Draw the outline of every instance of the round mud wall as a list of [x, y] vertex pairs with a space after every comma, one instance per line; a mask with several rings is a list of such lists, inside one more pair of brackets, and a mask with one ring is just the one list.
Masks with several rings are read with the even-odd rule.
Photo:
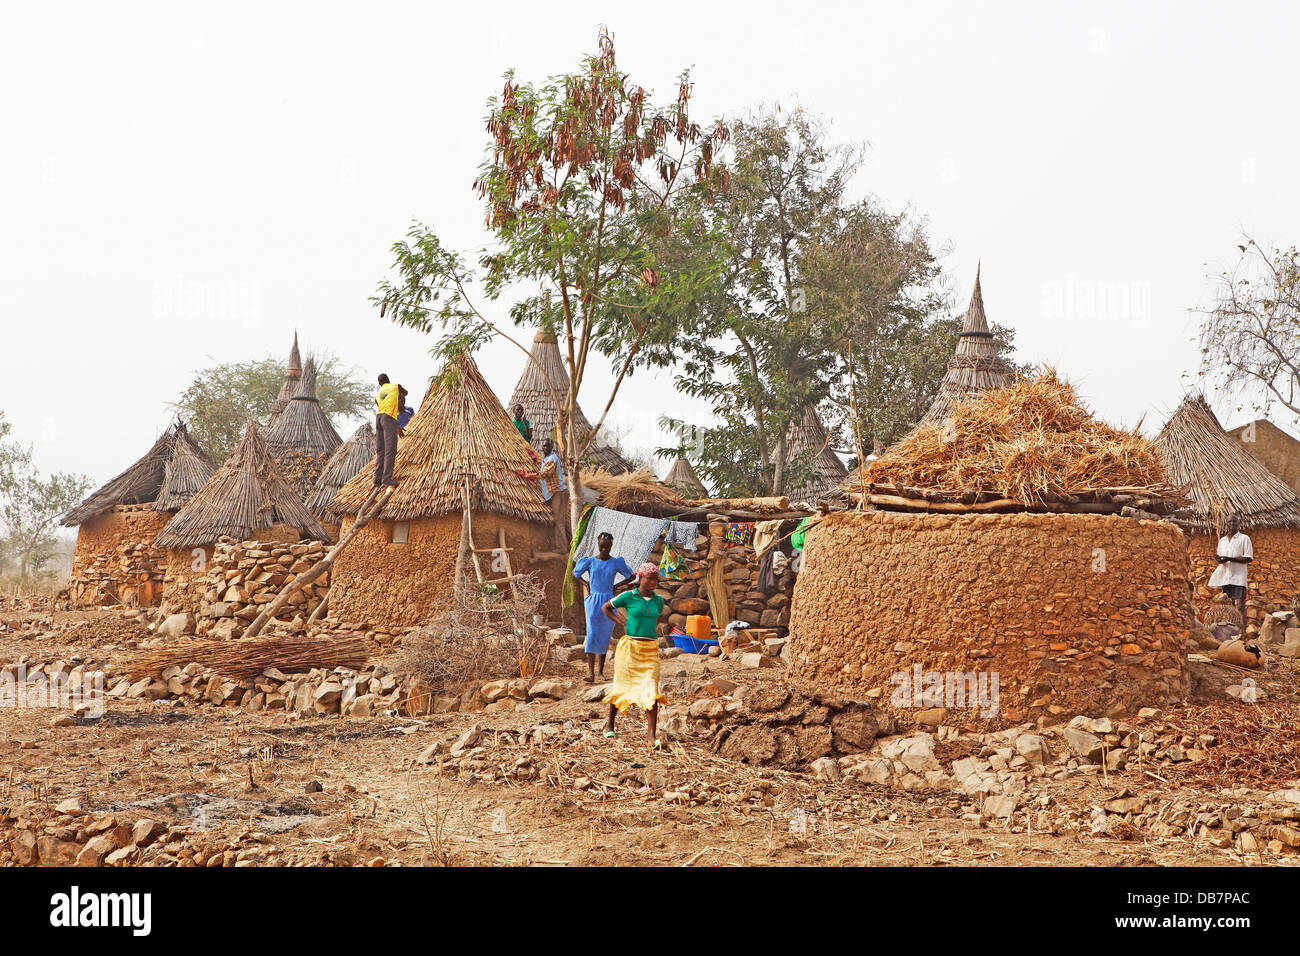
[[1187, 550], [1182, 532], [1171, 523], [1089, 515], [917, 515], [883, 512], [838, 512], [809, 530], [803, 566], [794, 589], [789, 651], [792, 678], [819, 686], [864, 689], [899, 712], [946, 705], [948, 724], [1003, 726], [1044, 717], [1053, 722], [1080, 714], [1117, 716], [1185, 699], [1188, 687], [1185, 645], [1193, 615], [1187, 587]]

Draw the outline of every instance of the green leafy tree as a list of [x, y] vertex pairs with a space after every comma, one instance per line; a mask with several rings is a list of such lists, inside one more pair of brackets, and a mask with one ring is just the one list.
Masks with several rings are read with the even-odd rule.
[[61, 543], [56, 533], [60, 517], [82, 500], [91, 488], [91, 479], [85, 475], [59, 472], [43, 478], [35, 465], [32, 447], [6, 439], [11, 427], [0, 413], [0, 529], [4, 530], [0, 543], [0, 558], [5, 564], [16, 565], [18, 583], [23, 587], [48, 583], [47, 565], [61, 552]]
[[[394, 248], [396, 279], [382, 282], [374, 301], [400, 325], [441, 334], [433, 353], [447, 358], [498, 335], [529, 353], [508, 327], [487, 318], [477, 301], [535, 289], [514, 301], [509, 314], [515, 325], [556, 333], [570, 382], [566, 391], [553, 381], [553, 397], [559, 413], [557, 445], [572, 487], [581, 487], [580, 460], [597, 436], [623, 382], [638, 368], [668, 364], [680, 325], [721, 267], [710, 244], [698, 242], [697, 201], [725, 189], [726, 170], [715, 158], [728, 133], [720, 122], [705, 130], [690, 117], [691, 83], [683, 73], [673, 103], [656, 108], [645, 89], [631, 83], [617, 65], [612, 37], [601, 31], [598, 54], [584, 58], [579, 70], [533, 86], [507, 72], [502, 96], [489, 100], [488, 142], [475, 187], [485, 204], [492, 244], [470, 259], [446, 247], [434, 232], [417, 222]], [[578, 433], [576, 411], [588, 364], [597, 354], [614, 357], [615, 383], [590, 434]], [[581, 496], [571, 495], [572, 518], [576, 523]]]
[[[216, 364], [199, 371], [191, 384], [171, 407], [186, 424], [191, 435], [215, 463], [219, 463], [232, 453], [249, 418], [265, 422], [282, 386], [286, 369], [282, 360], [269, 355], [259, 360]], [[327, 352], [315, 356], [318, 375], [317, 392], [321, 408], [335, 423], [364, 417], [372, 404], [372, 387], [357, 377], [355, 368], [343, 367], [335, 354]]]
[[702, 234], [719, 238], [726, 250], [728, 264], [691, 333], [682, 339], [676, 387], [709, 403], [718, 424], [700, 429], [678, 418], [662, 421], [679, 436], [680, 447], [720, 493], [735, 495], [781, 494], [807, 477], [815, 449], [796, 456], [789, 449], [789, 428], [814, 407], [831, 433], [832, 447], [852, 447], [844, 426], [850, 415], [846, 384], [852, 366], [860, 411], [871, 411], [866, 427], [871, 441], [884, 441], [923, 413], [951, 352], [950, 324], [937, 317], [947, 302], [937, 285], [939, 267], [923, 226], [908, 212], [890, 212], [877, 199], [851, 199], [850, 188], [864, 156], [861, 147], [830, 144], [824, 124], [801, 109], [786, 112], [776, 106], [733, 126], [730, 184], [724, 201], [701, 205]]

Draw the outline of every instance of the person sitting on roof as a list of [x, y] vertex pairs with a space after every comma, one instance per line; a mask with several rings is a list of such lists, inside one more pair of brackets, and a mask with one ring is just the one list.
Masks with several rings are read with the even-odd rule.
[[1240, 525], [1238, 516], [1233, 512], [1225, 517], [1225, 535], [1219, 539], [1216, 551], [1218, 566], [1209, 579], [1209, 586], [1221, 588], [1224, 594], [1234, 601], [1241, 616], [1243, 637], [1246, 623], [1247, 566], [1253, 559], [1253, 546], [1250, 538], [1239, 531]]
[[548, 438], [543, 444], [543, 470], [546, 470], [548, 463], [554, 463], [558, 487], [553, 493], [545, 479], [541, 479], [540, 486], [543, 498], [551, 504], [554, 527], [556, 549], [562, 553], [567, 553], [569, 549], [568, 526], [568, 495], [562, 460], [556, 451], [552, 440]]
[[393, 477], [402, 389], [399, 385], [391, 383], [387, 374], [381, 373], [378, 377], [379, 387], [375, 396], [377, 407], [376, 424], [376, 464], [374, 478], [374, 486], [397, 487], [397, 482]]
[[516, 403], [512, 409], [514, 425], [524, 439], [531, 444], [532, 438], [532, 424], [525, 416], [524, 406], [520, 403]]

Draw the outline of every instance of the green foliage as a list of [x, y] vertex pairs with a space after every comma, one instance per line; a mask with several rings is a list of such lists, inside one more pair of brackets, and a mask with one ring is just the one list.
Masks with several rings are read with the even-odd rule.
[[[261, 360], [217, 364], [198, 371], [192, 383], [171, 407], [186, 424], [191, 435], [214, 463], [218, 464], [233, 452], [249, 418], [265, 422], [283, 384], [285, 372], [284, 361], [269, 355]], [[328, 352], [315, 356], [318, 376], [317, 389], [321, 409], [335, 422], [366, 417], [373, 401], [373, 386], [356, 377], [355, 369], [343, 367], [335, 354]]]
[[485, 317], [475, 301], [476, 288], [488, 299], [535, 289], [514, 301], [509, 314], [515, 325], [555, 332], [572, 385], [567, 394], [555, 390], [555, 402], [568, 426], [560, 434], [560, 451], [572, 479], [591, 439], [576, 435], [574, 412], [592, 353], [616, 357], [616, 380], [606, 410], [626, 377], [639, 367], [668, 365], [681, 322], [692, 313], [722, 266], [714, 246], [699, 243], [699, 204], [725, 186], [726, 172], [714, 159], [728, 132], [720, 124], [703, 131], [689, 116], [691, 84], [683, 73], [675, 102], [660, 109], [617, 68], [612, 39], [602, 31], [598, 55], [585, 57], [579, 70], [536, 85], [518, 82], [507, 72], [502, 97], [489, 100], [488, 142], [475, 187], [486, 206], [493, 243], [471, 258], [447, 248], [432, 230], [417, 222], [394, 248], [396, 278], [382, 282], [373, 301], [398, 324], [440, 335], [433, 354], [448, 358], [500, 334], [528, 351], [510, 332]]
[[[8, 440], [0, 441], [0, 565], [15, 565], [17, 582], [22, 587], [47, 585], [51, 576], [50, 563], [65, 548], [56, 533], [59, 518], [82, 500], [91, 489], [90, 476], [59, 472], [43, 478], [34, 462], [33, 449]], [[11, 428], [0, 412], [0, 439], [5, 439]]]

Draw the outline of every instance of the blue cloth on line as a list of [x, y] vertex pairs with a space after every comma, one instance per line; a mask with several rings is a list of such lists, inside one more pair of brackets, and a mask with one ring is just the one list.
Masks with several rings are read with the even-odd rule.
[[608, 651], [615, 623], [603, 614], [602, 608], [605, 603], [613, 598], [613, 588], [616, 576], [621, 576], [626, 580], [631, 580], [634, 571], [622, 557], [612, 556], [607, 562], [595, 555], [579, 559], [574, 566], [574, 577], [581, 579], [585, 573], [588, 577], [590, 592], [585, 600], [587, 631], [584, 652], [594, 654], [604, 654]]
[[597, 539], [602, 532], [609, 532], [613, 537], [613, 552], [621, 555], [632, 569], [646, 562], [667, 525], [667, 520], [623, 513], [595, 506], [583, 537], [573, 553], [575, 563], [582, 558], [597, 555]]
[[682, 549], [693, 552], [697, 550], [698, 522], [687, 522], [669, 521], [668, 526], [664, 534], [665, 544], [677, 544]]

